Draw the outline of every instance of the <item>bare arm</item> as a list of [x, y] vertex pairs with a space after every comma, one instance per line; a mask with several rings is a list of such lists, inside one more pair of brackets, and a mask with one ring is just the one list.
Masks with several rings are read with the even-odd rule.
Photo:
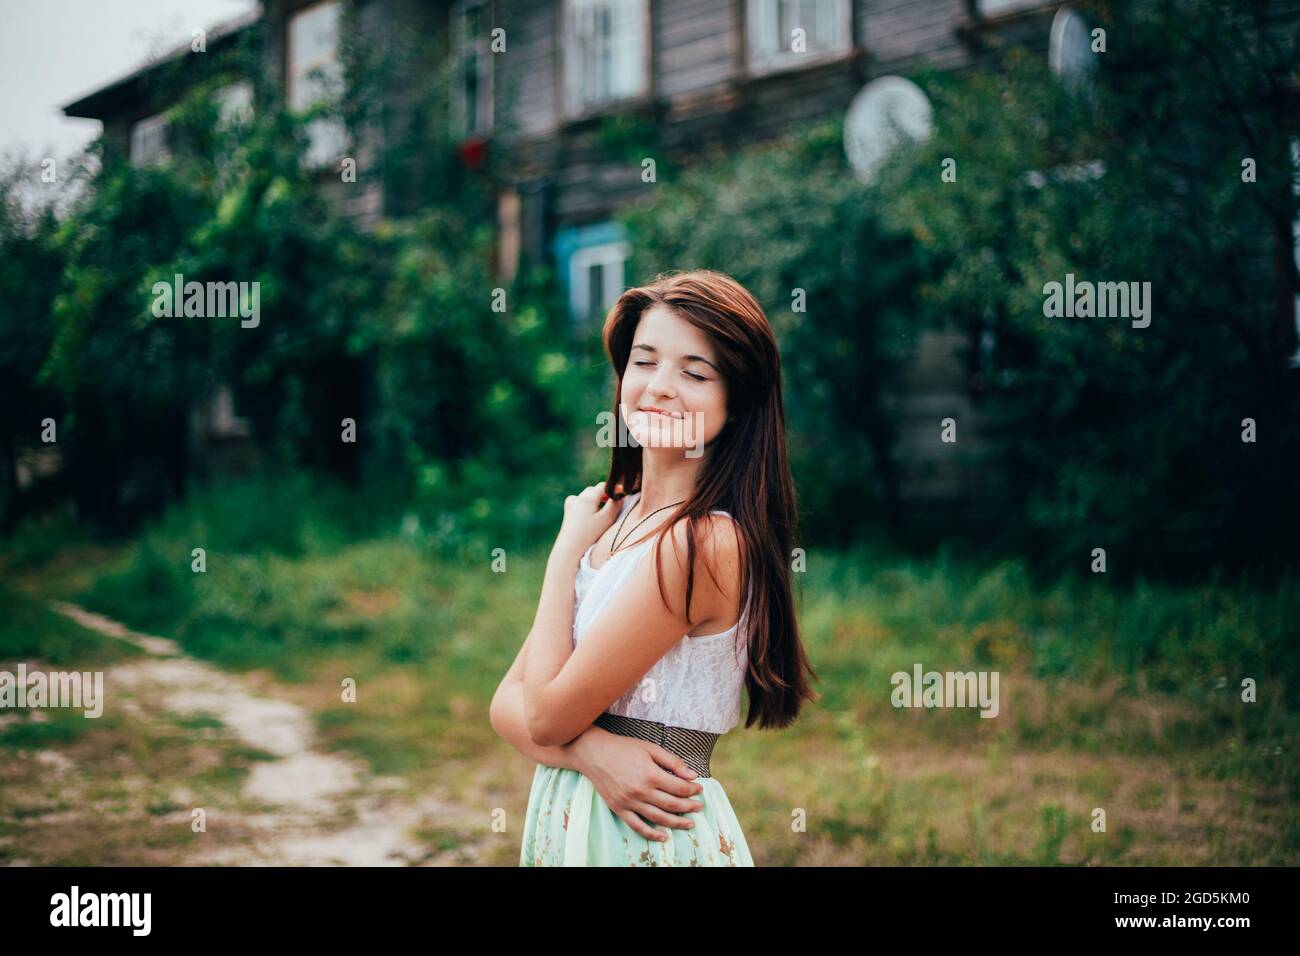
[[545, 765], [580, 771], [575, 759], [574, 748], [575, 740], [559, 746], [538, 745], [530, 735], [524, 710], [523, 687], [523, 670], [531, 639], [531, 633], [525, 640], [495, 693], [490, 706], [489, 719], [493, 730], [522, 754], [534, 762]]
[[495, 732], [533, 762], [577, 771], [588, 777], [611, 810], [634, 830], [649, 839], [664, 841], [668, 837], [644, 821], [671, 828], [688, 828], [693, 825], [684, 815], [702, 809], [702, 804], [691, 799], [703, 790], [695, 780], [695, 774], [681, 758], [649, 742], [620, 737], [592, 724], [570, 742], [556, 746], [538, 745], [529, 734], [523, 696], [522, 670], [529, 643], [527, 639], [496, 692], [490, 707], [490, 722]]
[[[526, 723], [533, 740], [556, 745], [570, 742], [649, 672], [693, 627], [718, 615], [720, 605], [735, 601], [736, 586], [723, 593], [723, 584], [704, 574], [695, 589], [704, 617], [693, 621], [686, 616], [684, 597], [688, 589], [686, 560], [688, 525], [678, 521], [664, 538], [656, 540], [647, 561], [642, 559], [574, 648], [572, 640], [574, 579], [581, 558], [580, 539], [565, 538], [563, 531], [551, 553], [525, 664], [524, 691]], [[704, 564], [721, 570], [721, 579], [738, 580], [740, 553], [735, 533], [730, 535], [730, 555], [721, 535], [713, 532], [728, 526], [730, 519], [710, 517], [706, 522], [700, 554]], [[573, 515], [589, 504], [584, 496], [571, 506]], [[661, 571], [666, 595], [677, 597], [668, 606], [658, 584]]]
[[586, 773], [578, 745], [583, 739], [603, 735], [613, 736], [601, 728], [591, 726], [572, 740], [562, 745], [542, 745], [535, 742], [529, 732], [525, 710], [523, 676], [524, 666], [531, 642], [531, 632], [524, 642], [494, 695], [490, 707], [489, 718], [493, 730], [522, 754], [537, 763]]
[[645, 838], [663, 842], [669, 838], [651, 824], [678, 829], [690, 829], [694, 824], [687, 815], [703, 809], [703, 803], [694, 798], [704, 789], [695, 780], [695, 773], [680, 757], [648, 742], [619, 736], [592, 725], [568, 743], [552, 747], [534, 743], [529, 734], [524, 710], [523, 685], [521, 681], [503, 681], [492, 701], [490, 717], [494, 730], [525, 756], [541, 764], [574, 770], [588, 777], [610, 810]]
[[541, 745], [534, 742], [528, 730], [524, 709], [523, 681], [509, 679], [508, 674], [494, 696], [490, 710], [490, 721], [494, 731], [522, 754], [536, 763], [582, 772], [581, 761], [577, 758], [576, 747], [587, 732], [604, 733], [600, 728], [591, 727], [582, 735], [567, 743], [556, 746]]

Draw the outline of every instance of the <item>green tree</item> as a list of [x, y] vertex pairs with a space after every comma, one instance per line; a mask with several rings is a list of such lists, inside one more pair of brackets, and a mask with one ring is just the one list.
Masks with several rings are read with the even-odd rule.
[[[1291, 244], [1296, 170], [1284, 119], [1297, 61], [1297, 28], [1269, 15], [1271, 4], [1199, 0], [1106, 6], [1098, 23], [1110, 40], [1090, 81], [1061, 82], [1038, 57], [1012, 52], [1004, 72], [923, 78], [935, 108], [936, 130], [928, 144], [899, 156], [882, 181], [892, 223], [912, 229], [943, 267], [923, 292], [935, 311], [987, 344], [971, 358], [986, 402], [1005, 425], [999, 437], [1009, 492], [1006, 525], [1014, 542], [1064, 567], [1085, 568], [1093, 547], [1107, 548], [1112, 574], [1202, 574], [1213, 564], [1248, 565], [1285, 561], [1300, 531], [1300, 412], [1293, 304], [1297, 285]], [[1150, 326], [1137, 329], [1125, 318], [1056, 318], [1044, 313], [1048, 282], [1065, 282], [1068, 273], [1082, 280], [1150, 283]], [[956, 182], [940, 181], [943, 159], [957, 162]], [[1244, 418], [1256, 421], [1258, 441], [1242, 442]], [[1247, 157], [1256, 162], [1257, 181], [1242, 176]]]
[[11, 531], [23, 508], [18, 489], [17, 465], [20, 453], [40, 446], [41, 422], [48, 417], [58, 421], [62, 409], [53, 391], [38, 381], [38, 374], [51, 345], [51, 327], [48, 317], [61, 267], [53, 244], [57, 225], [51, 207], [38, 205], [31, 209], [23, 198], [23, 188], [36, 178], [38, 171], [18, 161], [0, 175], [0, 292], [5, 306], [0, 309], [0, 382], [4, 382], [4, 401], [0, 403], [0, 531]]
[[747, 149], [721, 162], [680, 172], [671, 183], [659, 183], [649, 199], [624, 216], [633, 239], [632, 281], [643, 282], [668, 269], [711, 268], [733, 276], [756, 296], [774, 327], [781, 353], [792, 458], [809, 532], [826, 541], [848, 542], [867, 530], [895, 523], [899, 488], [894, 462], [896, 426], [888, 400], [921, 329], [915, 292], [925, 267], [910, 236], [881, 222], [881, 195], [856, 181], [845, 160], [839, 123], [828, 123], [780, 143]]

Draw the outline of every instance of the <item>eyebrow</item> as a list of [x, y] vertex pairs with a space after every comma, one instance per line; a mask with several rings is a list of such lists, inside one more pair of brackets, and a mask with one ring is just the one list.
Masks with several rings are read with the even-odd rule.
[[[698, 361], [710, 366], [716, 372], [721, 374], [716, 365], [703, 356], [692, 354], [687, 354], [680, 357], [685, 361]], [[658, 350], [651, 345], [640, 343], [633, 346], [633, 350], [639, 349], [653, 353], [658, 354]]]

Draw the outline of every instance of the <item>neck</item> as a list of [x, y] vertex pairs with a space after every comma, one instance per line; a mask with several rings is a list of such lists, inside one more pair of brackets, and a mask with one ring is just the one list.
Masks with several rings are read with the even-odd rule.
[[656, 449], [645, 447], [642, 454], [641, 495], [638, 508], [643, 515], [674, 503], [688, 499], [692, 494], [703, 457], [687, 458], [677, 449], [664, 448]]

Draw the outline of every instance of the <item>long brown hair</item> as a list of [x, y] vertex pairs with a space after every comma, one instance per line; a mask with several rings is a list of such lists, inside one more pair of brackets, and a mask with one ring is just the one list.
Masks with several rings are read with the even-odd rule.
[[[728, 511], [738, 524], [741, 547], [741, 595], [750, 594], [747, 685], [750, 703], [745, 726], [784, 728], [796, 718], [804, 700], [819, 700], [808, 679], [816, 677], [800, 640], [793, 598], [789, 563], [797, 529], [797, 500], [788, 460], [779, 355], [770, 323], [754, 297], [730, 276], [709, 270], [662, 273], [651, 284], [626, 290], [605, 319], [603, 343], [615, 371], [614, 414], [617, 422], [624, 376], [640, 317], [655, 303], [661, 303], [707, 335], [716, 349], [719, 369], [727, 385], [728, 420], [705, 454], [692, 495], [675, 511], [658, 536], [661, 541], [679, 521], [686, 520], [687, 558], [686, 614], [688, 619], [694, 580], [697, 523], [715, 509]], [[615, 442], [605, 491], [612, 496], [620, 483], [626, 495], [639, 490], [642, 472], [642, 447]], [[662, 567], [658, 579], [663, 596]]]

